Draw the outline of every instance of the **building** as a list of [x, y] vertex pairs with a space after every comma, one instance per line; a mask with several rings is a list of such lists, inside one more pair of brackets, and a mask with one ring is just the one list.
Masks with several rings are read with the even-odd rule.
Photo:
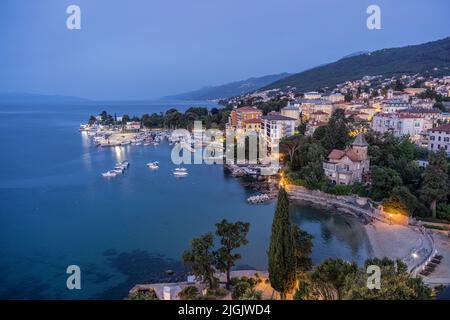
[[382, 102], [381, 103], [381, 111], [385, 113], [394, 113], [404, 109], [408, 109], [412, 107], [412, 105], [408, 102], [406, 102], [402, 100], [394, 99], [389, 99], [391, 100], [386, 100]]
[[261, 127], [261, 119], [257, 118], [250, 118], [252, 119], [243, 120], [241, 123], [241, 129], [242, 129], [246, 132], [254, 131], [255, 132], [259, 132]]
[[310, 91], [312, 92], [308, 92], [304, 93], [304, 98], [307, 99], [320, 99], [322, 96], [322, 94], [318, 92], [314, 91]]
[[295, 119], [288, 117], [275, 113], [270, 113], [267, 115], [261, 117], [261, 131], [262, 135], [270, 145], [279, 143], [282, 138], [287, 137], [294, 135], [295, 127]]
[[416, 108], [404, 109], [399, 111], [400, 114], [408, 114], [415, 115], [428, 120], [434, 123], [437, 121], [442, 119], [442, 111], [438, 109], [434, 108], [430, 109], [424, 108], [420, 108], [414, 107]]
[[312, 113], [320, 111], [323, 112], [327, 113], [331, 115], [334, 109], [333, 105], [329, 100], [325, 99], [299, 99], [296, 101], [296, 105], [299, 106], [302, 116], [308, 119]]
[[370, 171], [370, 160], [368, 154], [368, 145], [364, 138], [363, 134], [359, 134], [355, 139], [353, 143], [344, 150], [335, 149], [331, 151], [328, 157], [328, 161], [323, 162], [323, 168], [328, 179], [332, 181], [333, 183], [341, 185], [347, 185], [363, 181], [364, 176]]
[[296, 125], [297, 127], [300, 123], [300, 108], [296, 106], [289, 104], [287, 106], [281, 109], [281, 115], [285, 116], [286, 117], [292, 118], [296, 120]]
[[418, 115], [407, 113], [379, 113], [373, 116], [371, 126], [374, 131], [382, 133], [389, 132], [398, 137], [409, 135], [411, 140], [417, 143], [419, 143], [421, 139], [421, 134], [426, 131], [432, 127], [432, 122]]
[[309, 117], [312, 122], [328, 122], [330, 116], [331, 115], [327, 113], [319, 110], [313, 113], [309, 115], [311, 116]]
[[450, 155], [450, 124], [445, 124], [443, 125], [429, 129], [428, 132], [429, 137], [428, 148], [429, 151], [433, 151], [435, 152], [441, 150], [439, 149], [443, 149], [446, 151], [447, 155]]
[[245, 106], [247, 107], [243, 107], [232, 110], [229, 117], [228, 125], [236, 129], [244, 130], [247, 126], [247, 124], [251, 124], [247, 121], [251, 120], [253, 121], [254, 119], [258, 120], [262, 117], [262, 112], [258, 109], [255, 107], [251, 107]]
[[345, 96], [340, 93], [333, 93], [335, 94], [331, 94], [325, 98], [331, 101], [329, 102], [336, 103], [337, 103], [345, 101]]
[[125, 126], [125, 130], [131, 132], [137, 132], [139, 131], [141, 127], [141, 123], [139, 122], [134, 121], [130, 122], [127, 122]]

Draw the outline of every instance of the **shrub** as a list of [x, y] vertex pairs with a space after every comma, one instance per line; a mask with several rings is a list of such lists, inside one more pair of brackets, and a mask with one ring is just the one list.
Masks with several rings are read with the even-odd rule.
[[139, 290], [135, 292], [129, 294], [125, 300], [159, 300], [157, 296], [155, 291], [152, 289], [146, 289], [144, 290]]
[[436, 212], [437, 218], [440, 219], [450, 221], [450, 205], [442, 203], [441, 203], [437, 205]]
[[253, 289], [255, 288], [249, 288], [251, 289], [247, 289], [241, 297], [239, 297], [239, 300], [261, 300], [262, 298], [262, 291], [258, 290]]
[[[255, 278], [244, 277], [240, 278], [235, 278], [231, 279], [231, 284], [233, 288], [233, 290], [231, 293], [231, 297], [235, 300], [241, 299], [243, 297], [251, 291], [248, 290], [253, 290], [256, 285], [262, 281], [261, 278]], [[247, 299], [250, 300], [256, 300], [254, 299]]]
[[329, 193], [336, 195], [351, 195], [353, 192], [352, 186], [350, 185], [335, 185], [329, 189]]
[[188, 286], [184, 288], [178, 293], [179, 298], [183, 300], [195, 300], [199, 298], [199, 291], [197, 287], [193, 286]]
[[210, 295], [218, 297], [223, 297], [227, 295], [228, 291], [225, 289], [221, 287], [216, 288], [218, 289], [212, 290], [208, 290], [208, 295]]

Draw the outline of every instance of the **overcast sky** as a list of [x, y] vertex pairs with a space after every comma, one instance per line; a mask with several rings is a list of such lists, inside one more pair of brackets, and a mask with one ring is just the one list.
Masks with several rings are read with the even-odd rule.
[[[256, 76], [286, 72], [296, 72], [338, 59], [353, 52], [422, 43], [450, 36], [450, 24], [448, 20], [450, 1], [444, 0], [224, 0], [0, 0], [0, 92], [22, 92], [69, 95], [102, 100], [150, 99], [191, 90], [207, 85], [215, 85]], [[368, 30], [366, 26], [366, 9], [371, 3], [381, 6], [382, 30]], [[66, 9], [71, 3], [81, 7], [81, 30], [67, 30], [66, 25]]]

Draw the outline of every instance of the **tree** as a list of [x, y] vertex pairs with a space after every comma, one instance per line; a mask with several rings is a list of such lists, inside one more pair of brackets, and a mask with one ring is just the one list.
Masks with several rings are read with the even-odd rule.
[[320, 143], [327, 152], [329, 152], [333, 149], [344, 149], [350, 140], [351, 139], [349, 134], [352, 125], [351, 122], [352, 120], [346, 117], [344, 109], [336, 109], [332, 114], [327, 125], [320, 127], [315, 131], [313, 135], [314, 139], [320, 142]]
[[321, 297], [326, 300], [330, 300], [341, 299], [346, 282], [346, 277], [354, 275], [357, 271], [357, 265], [354, 263], [350, 263], [340, 259], [326, 259], [315, 269], [311, 276], [311, 278], [314, 283], [316, 289]]
[[215, 257], [212, 250], [214, 244], [213, 233], [207, 233], [207, 234], [191, 240], [191, 249], [184, 252], [182, 256], [183, 262], [191, 268], [194, 275], [200, 278], [204, 281], [207, 281], [210, 289], [214, 288], [216, 284], [216, 280], [214, 276], [215, 270], [213, 266], [215, 261]]
[[[431, 289], [425, 285], [420, 277], [414, 278], [409, 273], [405, 264], [399, 260], [393, 261], [387, 258], [381, 259], [376, 258], [365, 261], [365, 268], [359, 269], [357, 273], [346, 279], [343, 291], [343, 299], [360, 300], [425, 300], [431, 298]], [[369, 289], [367, 286], [367, 275], [366, 270], [369, 265], [375, 265], [379, 266], [381, 270], [380, 289]]]
[[402, 185], [402, 180], [398, 173], [394, 170], [390, 168], [386, 167], [378, 166], [372, 166], [371, 171], [372, 178], [371, 193], [371, 197], [375, 200], [381, 200], [388, 197], [390, 192], [395, 188]]
[[292, 163], [294, 160], [294, 156], [297, 150], [299, 149], [300, 145], [300, 136], [296, 135], [290, 137], [288, 137], [281, 140], [280, 147], [280, 151], [285, 154], [289, 156], [288, 160]]
[[225, 218], [221, 222], [216, 224], [216, 235], [220, 237], [220, 242], [222, 246], [215, 254], [216, 256], [216, 265], [217, 269], [223, 272], [226, 272], [227, 278], [226, 286], [228, 290], [230, 287], [230, 272], [236, 261], [240, 259], [241, 255], [237, 253], [233, 253], [232, 251], [249, 242], [246, 238], [249, 231], [250, 224], [244, 222], [238, 221], [234, 223], [230, 223]]
[[424, 172], [423, 176], [424, 182], [421, 191], [422, 198], [429, 203], [433, 218], [437, 217], [436, 216], [436, 208], [437, 202], [445, 198], [448, 194], [448, 180], [447, 167], [446, 154], [444, 150], [441, 150], [435, 153], [431, 153], [429, 157], [429, 163]]
[[281, 299], [285, 299], [287, 293], [291, 292], [294, 288], [296, 280], [296, 273], [295, 244], [292, 228], [289, 218], [289, 202], [286, 191], [282, 188], [279, 188], [277, 205], [273, 221], [268, 254], [268, 264], [269, 278], [272, 288], [280, 293]]
[[91, 115], [88, 122], [89, 125], [94, 125], [92, 124], [96, 123], [97, 119], [93, 116]]
[[293, 225], [292, 230], [295, 241], [295, 248], [296, 268], [298, 272], [309, 271], [312, 267], [312, 263], [311, 256], [313, 244], [312, 239], [313, 241], [313, 236], [307, 232], [301, 229], [297, 225]]

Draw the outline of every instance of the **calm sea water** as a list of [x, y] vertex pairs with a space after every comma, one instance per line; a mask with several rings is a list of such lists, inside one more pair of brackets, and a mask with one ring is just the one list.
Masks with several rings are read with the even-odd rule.
[[[251, 206], [244, 200], [253, 193], [243, 187], [239, 181], [224, 174], [221, 166], [196, 165], [189, 167], [189, 176], [177, 180], [171, 173], [175, 166], [170, 161], [170, 146], [164, 143], [157, 147], [132, 146], [112, 148], [95, 148], [86, 136], [78, 131], [79, 124], [86, 121], [89, 115], [106, 110], [111, 113], [135, 115], [163, 111], [172, 106], [184, 111], [190, 105], [213, 105], [205, 103], [163, 102], [123, 103], [42, 106], [12, 105], [0, 105], [0, 140], [2, 151], [0, 165], [0, 298], [7, 299], [121, 299], [135, 283], [150, 281], [172, 281], [184, 277], [185, 268], [180, 261], [180, 256], [191, 238], [215, 229], [214, 224], [223, 218], [250, 222], [249, 244], [243, 248], [239, 268], [265, 269], [267, 262], [266, 254], [275, 202]], [[313, 259], [317, 263], [327, 257], [340, 257], [361, 262], [369, 255], [367, 238], [360, 224], [354, 219], [307, 207], [292, 206], [292, 220], [315, 236]], [[68, 290], [66, 286], [66, 267], [73, 264], [81, 266], [82, 290]], [[125, 176], [108, 179], [101, 177], [100, 173], [108, 170], [119, 160], [130, 160], [131, 166]], [[160, 161], [160, 170], [150, 172], [144, 164], [156, 160]], [[170, 269], [176, 271], [173, 276], [166, 275], [164, 271]]]

